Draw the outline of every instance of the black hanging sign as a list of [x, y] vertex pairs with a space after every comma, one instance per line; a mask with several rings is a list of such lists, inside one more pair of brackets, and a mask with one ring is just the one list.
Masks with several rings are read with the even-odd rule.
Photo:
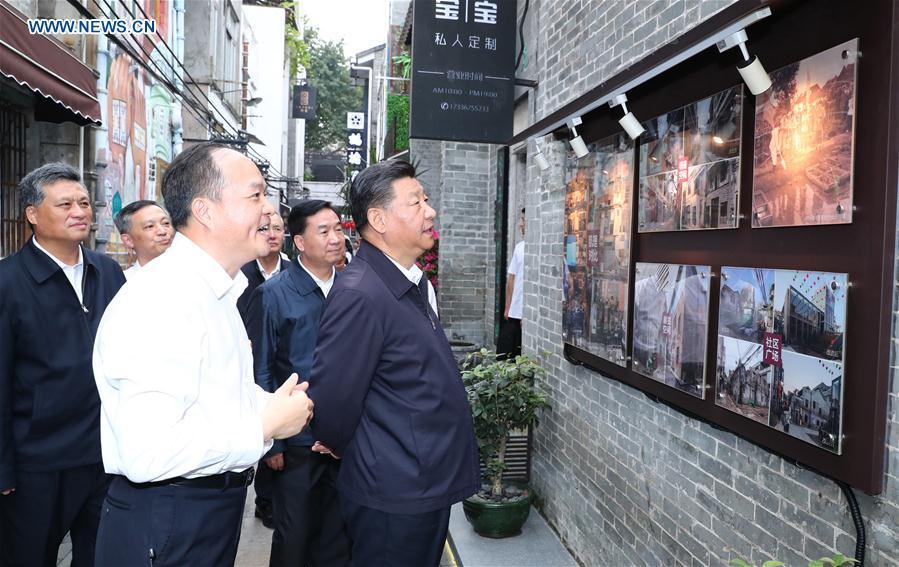
[[309, 85], [294, 85], [293, 90], [292, 111], [291, 118], [298, 119], [313, 120], [316, 115], [316, 96], [317, 92], [315, 88]]
[[516, 0], [414, 0], [412, 74], [410, 112], [410, 138], [493, 143], [504, 143], [511, 138], [513, 125]]

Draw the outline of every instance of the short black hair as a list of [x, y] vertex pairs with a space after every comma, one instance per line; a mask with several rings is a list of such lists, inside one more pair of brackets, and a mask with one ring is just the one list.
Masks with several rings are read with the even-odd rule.
[[301, 235], [306, 229], [308, 218], [316, 214], [324, 209], [329, 209], [338, 214], [331, 203], [327, 201], [315, 199], [310, 199], [302, 201], [293, 207], [289, 214], [287, 224], [291, 236]]
[[162, 179], [162, 194], [174, 227], [178, 229], [186, 225], [191, 215], [191, 204], [195, 198], [203, 196], [218, 202], [221, 198], [221, 191], [227, 183], [213, 156], [217, 150], [230, 149], [227, 145], [210, 142], [203, 142], [192, 146], [178, 154], [168, 167]]
[[526, 210], [526, 208], [524, 207], [522, 207], [520, 212], [522, 213], [520, 214], [525, 214]]
[[367, 213], [369, 209], [374, 208], [385, 207], [391, 203], [394, 197], [393, 184], [397, 180], [407, 178], [415, 178], [416, 174], [415, 167], [410, 163], [399, 160], [387, 160], [368, 167], [358, 174], [352, 183], [349, 192], [349, 199], [351, 212], [357, 231], [361, 234], [364, 228], [368, 227]]
[[37, 168], [22, 178], [18, 185], [18, 189], [21, 201], [22, 211], [29, 206], [37, 206], [45, 199], [44, 187], [59, 181], [72, 181], [83, 184], [80, 175], [76, 169], [63, 162], [53, 162]]
[[150, 200], [139, 200], [130, 203], [121, 209], [114, 219], [114, 223], [120, 234], [126, 234], [131, 230], [133, 216], [141, 210], [149, 206], [156, 206], [165, 211], [157, 202]]

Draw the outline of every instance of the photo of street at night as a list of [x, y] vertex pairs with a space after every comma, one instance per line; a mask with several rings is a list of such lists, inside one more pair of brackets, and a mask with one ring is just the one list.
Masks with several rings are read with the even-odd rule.
[[705, 365], [707, 340], [710, 267], [704, 266], [645, 263], [638, 262], [636, 266], [634, 298], [633, 370], [643, 375], [697, 397], [705, 398]]
[[803, 60], [769, 73], [774, 86], [756, 99], [753, 184], [752, 227], [768, 227], [852, 223], [853, 164], [856, 94], [856, 62], [858, 55], [858, 40], [854, 39]]
[[563, 334], [564, 341], [619, 365], [626, 365], [631, 209], [631, 190], [633, 182], [633, 144], [626, 136], [616, 135], [590, 145], [590, 153], [585, 158], [568, 162], [566, 205], [566, 258], [564, 279]]

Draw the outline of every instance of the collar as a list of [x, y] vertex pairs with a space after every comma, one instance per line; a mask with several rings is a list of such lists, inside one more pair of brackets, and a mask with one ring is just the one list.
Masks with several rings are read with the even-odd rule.
[[379, 249], [367, 241], [363, 240], [357, 253], [355, 258], [364, 260], [375, 272], [387, 286], [397, 299], [401, 297], [410, 289], [415, 287], [412, 281], [408, 279], [403, 270], [390, 258]]
[[305, 266], [302, 262], [298, 256], [297, 261], [299, 265], [311, 278], [316, 285], [320, 287], [320, 286], [329, 282], [333, 282], [336, 274], [336, 270], [332, 265], [331, 277], [327, 280], [323, 280], [319, 278]]
[[407, 269], [391, 257], [385, 254], [390, 261], [399, 269], [408, 280], [417, 286], [420, 283], [423, 273], [419, 267], [414, 263], [410, 269]]
[[230, 292], [237, 298], [245, 290], [248, 284], [246, 276], [239, 269], [236, 276], [232, 279], [222, 266], [204, 250], [196, 244], [188, 237], [177, 231], [171, 244], [171, 251], [175, 252], [175, 256], [183, 258], [190, 267], [209, 285], [217, 299], [220, 299]]
[[[280, 272], [283, 269], [284, 259], [279, 256], [279, 259], [273, 271], [269, 274], [269, 278]], [[266, 272], [264, 266], [258, 258], [255, 261], [258, 270], [260, 274], [265, 279]]]
[[[55, 272], [59, 271], [64, 264], [60, 262], [40, 246], [32, 236], [29, 242], [21, 250], [24, 265], [36, 282], [40, 284], [49, 279]], [[90, 254], [84, 253], [83, 248], [80, 244], [79, 249], [80, 260], [86, 266], [90, 266], [98, 271], [101, 271], [99, 263], [94, 260]]]
[[297, 291], [302, 295], [308, 295], [320, 288], [312, 276], [299, 262], [298, 258], [290, 262], [287, 272], [289, 277]]

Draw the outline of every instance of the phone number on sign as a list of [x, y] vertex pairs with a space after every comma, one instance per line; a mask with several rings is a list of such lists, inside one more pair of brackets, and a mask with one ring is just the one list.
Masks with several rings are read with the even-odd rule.
[[490, 112], [489, 106], [483, 105], [477, 105], [454, 103], [443, 103], [440, 107], [444, 110], [454, 110], [470, 112], [480, 112], [485, 113]]

